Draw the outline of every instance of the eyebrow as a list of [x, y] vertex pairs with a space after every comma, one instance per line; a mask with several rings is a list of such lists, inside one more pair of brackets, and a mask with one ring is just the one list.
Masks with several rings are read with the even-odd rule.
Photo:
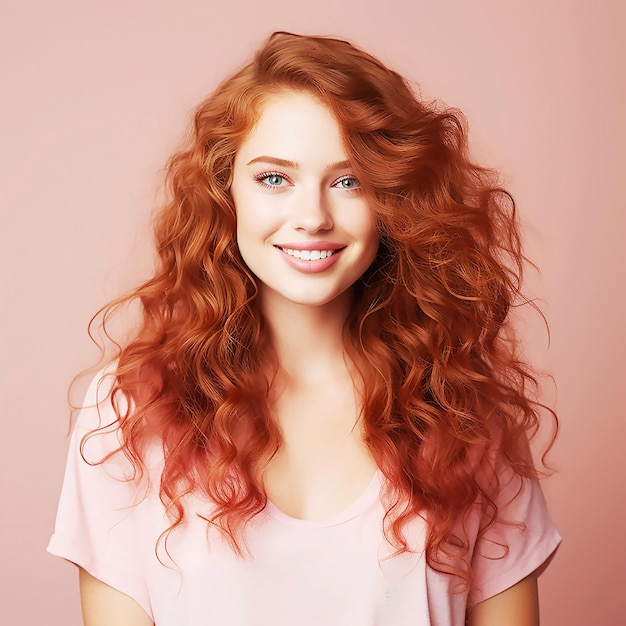
[[[246, 164], [251, 165], [257, 163], [265, 163], [277, 166], [295, 169], [299, 169], [299, 166], [297, 162], [287, 160], [265, 155], [263, 155], [253, 159]], [[352, 167], [350, 161], [346, 160], [329, 164], [325, 168], [327, 171], [341, 169], [348, 169]]]

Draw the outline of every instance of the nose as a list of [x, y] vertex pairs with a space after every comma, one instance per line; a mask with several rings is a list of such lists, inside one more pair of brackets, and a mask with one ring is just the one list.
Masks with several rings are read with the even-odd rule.
[[302, 192], [293, 198], [293, 204], [291, 208], [291, 222], [293, 227], [298, 230], [308, 233], [331, 230], [333, 226], [332, 214], [329, 200], [323, 192], [303, 189]]

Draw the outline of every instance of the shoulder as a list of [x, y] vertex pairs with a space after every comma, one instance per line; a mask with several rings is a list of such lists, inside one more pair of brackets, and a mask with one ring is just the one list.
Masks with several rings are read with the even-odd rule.
[[[125, 402], [124, 398], [113, 396], [115, 378], [110, 368], [98, 373], [91, 382], [73, 427], [54, 533], [47, 550], [78, 565], [96, 579], [133, 598], [149, 613], [149, 607], [144, 570], [146, 562], [150, 562], [163, 518], [158, 499], [149, 479], [152, 470], [145, 473], [146, 480], [141, 480], [133, 460], [125, 453], [115, 402]], [[145, 526], [144, 520], [149, 514], [155, 528]]]
[[485, 493], [471, 514], [475, 533], [472, 542], [471, 565], [473, 580], [468, 602], [472, 605], [506, 590], [538, 570], [545, 568], [561, 542], [561, 537], [548, 509], [544, 495], [538, 480], [519, 474], [497, 450], [493, 455], [484, 476]]

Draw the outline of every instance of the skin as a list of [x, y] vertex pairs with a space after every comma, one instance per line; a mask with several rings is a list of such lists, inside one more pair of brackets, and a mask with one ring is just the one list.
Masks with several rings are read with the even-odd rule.
[[[342, 328], [351, 304], [350, 288], [373, 261], [379, 244], [375, 222], [352, 171], [341, 140], [340, 128], [329, 110], [311, 96], [300, 93], [284, 93], [268, 99], [257, 124], [241, 146], [234, 162], [232, 192], [237, 214], [237, 241], [243, 258], [258, 280], [261, 305], [280, 365], [270, 400], [283, 436], [283, 446], [267, 466], [263, 479], [269, 499], [288, 515], [303, 519], [326, 519], [343, 510], [363, 492], [377, 469], [362, 438], [358, 379], [342, 348]], [[153, 623], [135, 601], [80, 569], [80, 588], [85, 626], [148, 626]], [[468, 626], [539, 626], [536, 576], [532, 574], [512, 587], [474, 607], [468, 614]], [[294, 266], [281, 249], [281, 244], [304, 244], [313, 242], [320, 250], [326, 241], [341, 245], [341, 251], [329, 268], [315, 273]]]
[[79, 567], [79, 584], [84, 626], [153, 626], [153, 622], [135, 600], [97, 579], [83, 569]]
[[480, 603], [470, 610], [468, 616], [468, 626], [540, 626], [537, 577], [536, 573], [533, 573], [508, 589]]

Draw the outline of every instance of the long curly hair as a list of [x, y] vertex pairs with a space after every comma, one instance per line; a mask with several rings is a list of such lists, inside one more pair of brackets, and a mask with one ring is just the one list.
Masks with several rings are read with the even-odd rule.
[[[512, 308], [524, 302], [520, 289], [524, 261], [513, 199], [499, 184], [497, 174], [472, 162], [468, 154], [466, 122], [459, 111], [423, 101], [400, 75], [347, 41], [277, 32], [266, 41], [250, 63], [226, 80], [196, 110], [191, 137], [167, 164], [168, 200], [154, 218], [157, 265], [154, 275], [135, 290], [104, 307], [97, 319], [106, 327], [120, 306], [133, 302], [140, 304], [141, 322], [135, 334], [117, 351], [112, 398], [123, 437], [123, 450], [141, 474], [145, 445], [156, 436], [162, 442], [165, 458], [159, 493], [175, 529], [185, 518], [184, 496], [196, 490], [204, 494], [213, 505], [209, 523], [217, 526], [238, 554], [244, 552], [246, 523], [264, 509], [267, 501], [262, 482], [263, 469], [282, 444], [269, 401], [271, 384], [263, 374], [272, 347], [260, 312], [256, 280], [242, 260], [237, 246], [235, 210], [230, 192], [235, 154], [257, 120], [267, 95], [295, 89], [315, 96], [332, 111], [342, 131], [345, 148], [377, 220], [381, 244], [375, 261], [354, 287], [354, 305], [344, 326], [344, 348], [362, 379], [362, 420], [367, 446], [392, 489], [384, 531], [399, 553], [410, 548], [403, 530], [418, 514], [428, 520], [426, 555], [430, 567], [471, 579], [470, 567], [452, 563], [467, 552], [467, 544], [454, 530], [475, 501], [483, 502], [483, 531], [498, 519], [497, 505], [481, 478], [496, 439], [501, 457], [521, 476], [537, 478], [526, 441], [537, 431], [544, 407], [534, 399], [536, 379], [520, 357], [510, 320]], [[121, 395], [131, 402], [116, 402]]]

